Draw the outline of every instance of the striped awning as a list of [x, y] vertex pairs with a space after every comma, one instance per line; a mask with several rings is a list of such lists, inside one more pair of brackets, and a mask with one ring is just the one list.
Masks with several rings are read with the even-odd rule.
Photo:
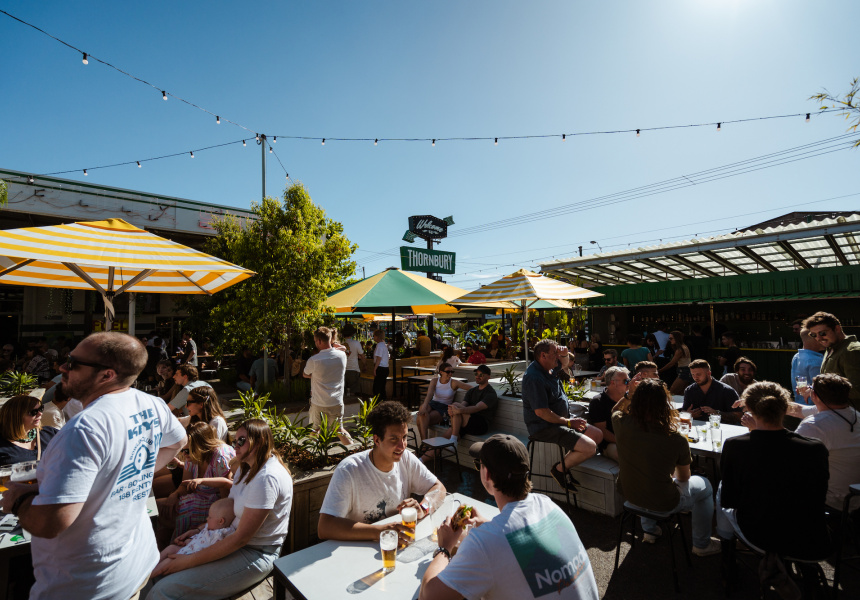
[[527, 306], [541, 300], [580, 300], [593, 297], [602, 296], [602, 294], [547, 277], [531, 271], [523, 269], [451, 301], [451, 304], [460, 307], [472, 305], [477, 306], [486, 306], [490, 303], [501, 302], [514, 302]]
[[255, 273], [246, 269], [140, 229], [120, 219], [109, 219], [104, 221], [82, 222], [53, 226], [24, 228], [0, 231], [0, 284], [88, 290], [93, 289], [102, 294], [108, 307], [111, 297], [123, 292], [187, 294], [212, 294], [244, 280]]

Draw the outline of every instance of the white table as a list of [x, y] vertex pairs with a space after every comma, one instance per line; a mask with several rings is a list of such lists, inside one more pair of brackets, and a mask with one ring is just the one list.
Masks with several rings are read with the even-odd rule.
[[[412, 546], [399, 550], [395, 569], [389, 574], [383, 574], [379, 541], [346, 542], [329, 540], [275, 560], [273, 573], [278, 582], [284, 585], [297, 600], [331, 600], [335, 598], [348, 598], [361, 592], [361, 600], [371, 600], [379, 598], [416, 599], [420, 590], [421, 580], [437, 544], [428, 540], [432, 531], [431, 516], [419, 522], [416, 529], [416, 541]], [[456, 501], [476, 507], [483, 517], [492, 518], [500, 513], [497, 508], [456, 493], [447, 497], [445, 505], [436, 513], [437, 522], [450, 513]], [[421, 554], [417, 547], [426, 548], [426, 553], [411, 562], [402, 562], [400, 557]], [[395, 515], [381, 522], [399, 521], [399, 515]], [[415, 551], [409, 552], [414, 545]]]
[[[715, 457], [721, 455], [724, 446], [726, 441], [731, 438], [746, 434], [750, 431], [745, 426], [721, 423], [720, 428], [722, 432], [722, 444], [719, 450], [714, 450], [710, 435], [710, 426], [709, 433], [706, 439], [699, 436], [699, 440], [696, 442], [689, 441], [691, 453], [706, 456]], [[698, 435], [698, 429], [700, 425], [710, 424], [704, 421], [693, 420], [693, 433]]]

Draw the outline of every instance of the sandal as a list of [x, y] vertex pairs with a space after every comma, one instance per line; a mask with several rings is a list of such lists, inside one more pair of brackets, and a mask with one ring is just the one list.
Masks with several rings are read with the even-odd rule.
[[561, 463], [557, 462], [551, 467], [551, 475], [561, 487], [575, 493], [579, 491], [577, 487], [580, 483], [572, 476], [568, 470], [561, 472], [556, 469]]

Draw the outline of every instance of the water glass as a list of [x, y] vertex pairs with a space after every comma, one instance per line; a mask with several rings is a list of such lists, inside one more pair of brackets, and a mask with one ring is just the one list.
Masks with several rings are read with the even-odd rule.
[[717, 414], [710, 414], [709, 417], [709, 422], [712, 429], [719, 429], [721, 421], [721, 415]]
[[393, 571], [395, 567], [395, 563], [398, 540], [398, 533], [394, 530], [386, 530], [381, 532], [379, 537], [380, 541], [380, 547], [383, 563], [383, 573], [387, 574]]
[[699, 438], [700, 441], [707, 441], [708, 437], [708, 432], [710, 428], [709, 423], [704, 423], [698, 426]]
[[711, 433], [712, 447], [714, 452], [721, 452], [722, 444], [722, 439], [723, 437], [721, 428], [712, 428]]
[[808, 386], [807, 378], [804, 376], [795, 376], [796, 384], [796, 388], [799, 392], [805, 390]]

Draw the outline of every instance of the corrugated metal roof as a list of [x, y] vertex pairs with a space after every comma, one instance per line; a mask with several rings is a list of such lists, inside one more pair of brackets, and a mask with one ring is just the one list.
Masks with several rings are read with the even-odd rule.
[[860, 264], [860, 213], [802, 223], [751, 230], [593, 255], [564, 259], [541, 263], [541, 271], [570, 279], [579, 278], [580, 282], [590, 286], [673, 281], [711, 277], [751, 274], [856, 265]]

